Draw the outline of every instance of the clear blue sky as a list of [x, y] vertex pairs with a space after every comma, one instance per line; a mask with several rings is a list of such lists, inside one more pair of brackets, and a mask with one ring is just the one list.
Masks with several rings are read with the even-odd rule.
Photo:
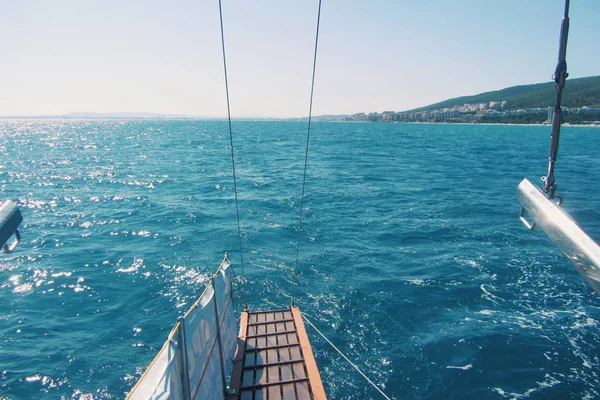
[[[0, 0], [0, 115], [61, 114], [80, 111], [107, 112], [151, 112], [223, 117], [226, 113], [220, 43], [217, 1], [89, 0]], [[314, 106], [315, 115], [410, 109], [450, 98], [517, 85], [549, 81], [556, 63], [559, 31], [564, 2], [560, 0], [510, 0], [498, 1], [454, 0], [407, 1], [399, 0], [323, 0], [321, 33]], [[317, 0], [223, 0], [233, 116], [307, 116], [317, 4]], [[600, 0], [571, 0], [571, 25], [567, 58], [571, 78], [600, 74]]]

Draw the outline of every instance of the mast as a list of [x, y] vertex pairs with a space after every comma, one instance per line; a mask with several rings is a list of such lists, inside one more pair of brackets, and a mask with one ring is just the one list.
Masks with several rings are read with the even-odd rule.
[[566, 55], [569, 25], [569, 10], [570, 0], [565, 0], [565, 4], [564, 15], [562, 21], [559, 45], [558, 62], [554, 74], [554, 78], [556, 85], [556, 97], [552, 122], [552, 129], [550, 150], [548, 172], [546, 176], [542, 178], [544, 185], [543, 191], [551, 198], [554, 198], [557, 185], [554, 174], [554, 168], [557, 157], [559, 143], [560, 131], [562, 120], [562, 111], [561, 107], [562, 101], [562, 91], [565, 85], [566, 79], [568, 77], [567, 68]]

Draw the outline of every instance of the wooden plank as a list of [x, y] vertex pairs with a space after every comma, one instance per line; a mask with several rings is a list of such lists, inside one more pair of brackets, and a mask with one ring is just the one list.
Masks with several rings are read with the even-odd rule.
[[267, 351], [267, 363], [274, 363], [279, 361], [279, 359], [277, 349], [270, 349], [268, 350]]
[[[235, 397], [239, 392], [239, 388], [241, 387], [242, 383], [243, 368], [245, 356], [246, 339], [249, 316], [249, 312], [242, 312], [240, 319], [240, 328], [235, 355], [233, 361], [233, 367], [232, 376], [230, 380], [230, 386]], [[254, 356], [254, 352], [248, 355]]]
[[253, 386], [245, 387], [242, 388], [242, 390], [250, 390], [254, 389], [255, 390], [261, 388], [265, 389], [264, 388], [272, 386], [280, 386], [284, 384], [293, 383], [304, 382], [308, 382], [308, 378], [303, 378], [299, 379], [294, 379], [290, 381], [281, 381], [270, 383], [264, 383], [266, 384], [259, 383]]
[[283, 398], [286, 400], [297, 400], [295, 392], [294, 384], [285, 384], [283, 385], [282, 386]]
[[[298, 395], [298, 399], [306, 400], [311, 399], [310, 393], [311, 393], [308, 386], [308, 382], [296, 382], [295, 385], [296, 391]], [[315, 399], [319, 399], [315, 396], [314, 397]], [[314, 395], [314, 390], [313, 393]]]
[[254, 366], [256, 363], [256, 353], [254, 352], [248, 352], [245, 356], [245, 358], [243, 366], [245, 367], [250, 366]]
[[[234, 365], [239, 367], [240, 371], [234, 369], [230, 385], [233, 390], [232, 395], [228, 396], [228, 400], [282, 400], [326, 400], [322, 383], [299, 309], [295, 308], [289, 310], [255, 313], [242, 312], [240, 334]], [[246, 354], [238, 354], [242, 348]]]
[[282, 351], [286, 349], [284, 348], [277, 348], [273, 350], [277, 353], [275, 355], [275, 359], [276, 359], [278, 363], [282, 361], [281, 354]]
[[265, 400], [267, 399], [266, 394], [267, 393], [263, 391], [263, 389], [258, 388], [260, 389], [256, 389], [254, 393], [254, 400]]
[[306, 374], [304, 366], [301, 362], [297, 362], [299, 363], [292, 364], [293, 375], [295, 379], [298, 378], [305, 378], [306, 376]]
[[280, 331], [270, 334], [260, 334], [252, 336], [248, 335], [247, 337], [248, 341], [248, 343], [251, 343], [251, 339], [256, 339], [256, 338], [264, 336], [264, 337], [273, 336], [283, 335], [285, 334], [292, 333], [295, 335], [296, 333], [295, 328], [294, 330], [286, 331], [287, 330]]
[[253, 311], [252, 314], [257, 314], [255, 315], [262, 314], [274, 313], [283, 312], [289, 312], [289, 308], [285, 309], [272, 310], [258, 311]]
[[294, 378], [292, 370], [292, 366], [290, 364], [286, 364], [281, 366], [281, 379], [284, 380], [290, 380]]
[[265, 338], [266, 342], [266, 346], [264, 347], [273, 347], [277, 346], [276, 337], [274, 336], [266, 336]]
[[268, 376], [266, 372], [267, 372], [264, 368], [260, 368], [255, 370], [256, 377], [255, 378], [255, 383], [258, 384], [264, 384], [268, 383]]
[[243, 373], [242, 386], [251, 386], [255, 384], [255, 370], [248, 370], [250, 371], [246, 371]]
[[249, 326], [247, 330], [247, 335], [252, 336], [256, 335], [257, 327], [255, 326]]
[[262, 324], [258, 324], [256, 325], [250, 325], [248, 329], [248, 336], [257, 336], [266, 333], [264, 329], [264, 325]]
[[298, 346], [298, 344], [294, 345], [287, 345], [289, 344], [281, 345], [269, 344], [267, 343], [266, 347], [251, 349], [246, 349], [246, 353], [255, 352], [253, 353], [259, 352], [263, 350], [266, 350], [280, 348], [288, 348], [291, 346]]
[[[293, 320], [292, 318], [288, 319], [279, 319], [275, 316], [272, 317], [271, 320], [257, 322], [249, 323], [249, 326], [258, 325], [263, 325], [271, 323], [276, 323], [280, 322], [282, 323], [289, 322], [293, 322]], [[269, 314], [264, 314], [267, 315]]]
[[[300, 311], [297, 307], [292, 307], [291, 310], [294, 317], [296, 327], [301, 348], [310, 381], [311, 390], [315, 400], [325, 400], [326, 397], [324, 389], [314, 356], [304, 325]], [[295, 384], [297, 389], [299, 384]]]
[[256, 365], [261, 365], [268, 362], [267, 350], [260, 350], [260, 351], [255, 354], [257, 354]]
[[278, 322], [275, 324], [275, 328], [276, 332], [281, 332], [286, 330], [285, 327], [285, 323], [283, 322]]
[[288, 347], [284, 347], [284, 348], [277, 349], [279, 350], [279, 355], [280, 361], [291, 361], [291, 359], [290, 352]]
[[246, 390], [241, 393], [241, 400], [253, 400], [253, 391], [249, 390]]
[[287, 334], [288, 342], [290, 345], [294, 344], [298, 344], [298, 338], [296, 333], [289, 333], [291, 334]]
[[292, 321], [287, 321], [289, 322], [285, 322], [285, 323], [286, 330], [293, 331], [291, 330], [295, 330], [294, 322]]
[[280, 377], [279, 368], [278, 366], [271, 366], [267, 368], [268, 382], [271, 383], [280, 381]]
[[288, 343], [287, 335], [285, 334], [279, 334], [275, 336], [276, 338], [276, 344], [279, 345], [287, 345]]
[[258, 348], [258, 349], [267, 347], [267, 344], [266, 337], [258, 337], [256, 341], [256, 348]]
[[289, 346], [290, 356], [290, 360], [302, 360], [302, 354], [301, 354], [299, 345]]
[[277, 385], [278, 386], [271, 386], [267, 388], [268, 395], [268, 399], [271, 400], [281, 400], [281, 386]]
[[279, 362], [271, 363], [267, 363], [260, 366], [245, 366], [244, 368], [245, 372], [247, 370], [253, 370], [260, 367], [280, 366], [280, 367], [284, 365], [290, 365], [296, 363], [296, 361], [277, 361]]

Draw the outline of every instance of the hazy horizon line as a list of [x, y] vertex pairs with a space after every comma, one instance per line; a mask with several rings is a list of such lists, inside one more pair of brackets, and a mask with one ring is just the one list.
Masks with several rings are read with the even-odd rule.
[[[183, 114], [165, 113], [143, 112], [71, 112], [62, 114], [33, 114], [11, 115], [0, 115], [0, 119], [187, 119], [210, 120], [215, 120], [228, 119], [227, 115], [199, 115]], [[253, 115], [241, 115], [237, 116], [231, 116], [231, 119], [297, 119], [308, 118], [308, 116], [296, 117], [298, 116], [275, 116]], [[339, 114], [343, 116], [348, 114]]]

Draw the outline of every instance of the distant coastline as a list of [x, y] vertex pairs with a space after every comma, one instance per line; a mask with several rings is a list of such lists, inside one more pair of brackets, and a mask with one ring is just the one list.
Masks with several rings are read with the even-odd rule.
[[[50, 116], [0, 116], [0, 120], [58, 120], [81, 121], [226, 121], [227, 117], [137, 117], [133, 116], [127, 117], [70, 117], [62, 115]], [[493, 125], [518, 126], [552, 126], [548, 123], [523, 123], [501, 122], [472, 122], [450, 121], [401, 121], [403, 122], [379, 121], [376, 122], [368, 121], [346, 120], [330, 118], [324, 119], [319, 119], [319, 117], [314, 117], [312, 122], [347, 123], [367, 124], [376, 123], [396, 123], [414, 125], [430, 125], [434, 124], [451, 125], [474, 125], [489, 126]], [[308, 118], [267, 118], [253, 117], [247, 118], [242, 117], [231, 119], [235, 121], [270, 122], [286, 121], [289, 122], [307, 122]], [[600, 128], [600, 120], [593, 123], [579, 124], [565, 123], [562, 126]]]
[[[318, 122], [405, 123], [501, 124], [514, 125], [550, 125], [554, 117], [554, 104], [556, 93], [554, 81], [536, 84], [516, 86], [490, 92], [450, 99], [423, 107], [406, 111], [361, 112], [348, 115], [327, 115], [313, 116], [311, 121]], [[562, 98], [561, 120], [566, 125], [600, 126], [600, 76], [568, 79]], [[60, 115], [38, 115], [0, 116], [0, 119], [57, 119], [80, 120], [224, 120], [226, 116], [206, 116], [175, 114], [166, 114], [146, 112], [115, 112], [111, 113], [91, 112], [72, 112]], [[294, 118], [287, 117], [234, 116], [232, 120], [257, 121], [307, 121], [308, 117]]]
[[[381, 113], [360, 113], [339, 118], [338, 120], [345, 121], [396, 123], [439, 123], [494, 124], [516, 124], [520, 125], [551, 124], [554, 117], [554, 107], [540, 108], [508, 109], [504, 102], [494, 102], [474, 104], [465, 104], [451, 108], [429, 111], [398, 112], [385, 111]], [[591, 107], [586, 106], [578, 108], [570, 108], [562, 107], [561, 116], [563, 123], [574, 125], [600, 125], [600, 107]]]
[[[0, 121], [5, 120], [57, 120], [80, 121], [226, 121], [227, 117], [212, 117], [208, 118], [202, 117], [173, 117], [169, 118], [151, 117], [76, 117], [54, 116], [0, 116]], [[535, 127], [552, 126], [547, 123], [518, 123], [498, 122], [494, 123], [486, 122], [452, 122], [440, 121], [436, 122], [428, 121], [407, 121], [398, 123], [410, 125], [447, 125], [496, 126], [500, 125], [507, 126], [530, 126]], [[233, 118], [232, 120], [240, 122], [306, 122], [308, 118]], [[367, 124], [374, 123], [370, 121], [346, 121], [330, 119], [328, 120], [321, 120], [315, 122], [340, 123]], [[588, 124], [576, 124], [566, 123], [562, 126], [571, 127], [600, 128], [600, 123]]]
[[[394, 123], [413, 123], [417, 122], [438, 123], [476, 123], [525, 125], [551, 123], [554, 116], [554, 104], [556, 97], [555, 82], [546, 82], [537, 84], [516, 86], [475, 95], [458, 97], [415, 109], [404, 111], [363, 112], [350, 115], [317, 116], [316, 120], [325, 121], [329, 120]], [[561, 117], [564, 123], [575, 125], [600, 125], [600, 76], [569, 79], [562, 94], [562, 110]]]

